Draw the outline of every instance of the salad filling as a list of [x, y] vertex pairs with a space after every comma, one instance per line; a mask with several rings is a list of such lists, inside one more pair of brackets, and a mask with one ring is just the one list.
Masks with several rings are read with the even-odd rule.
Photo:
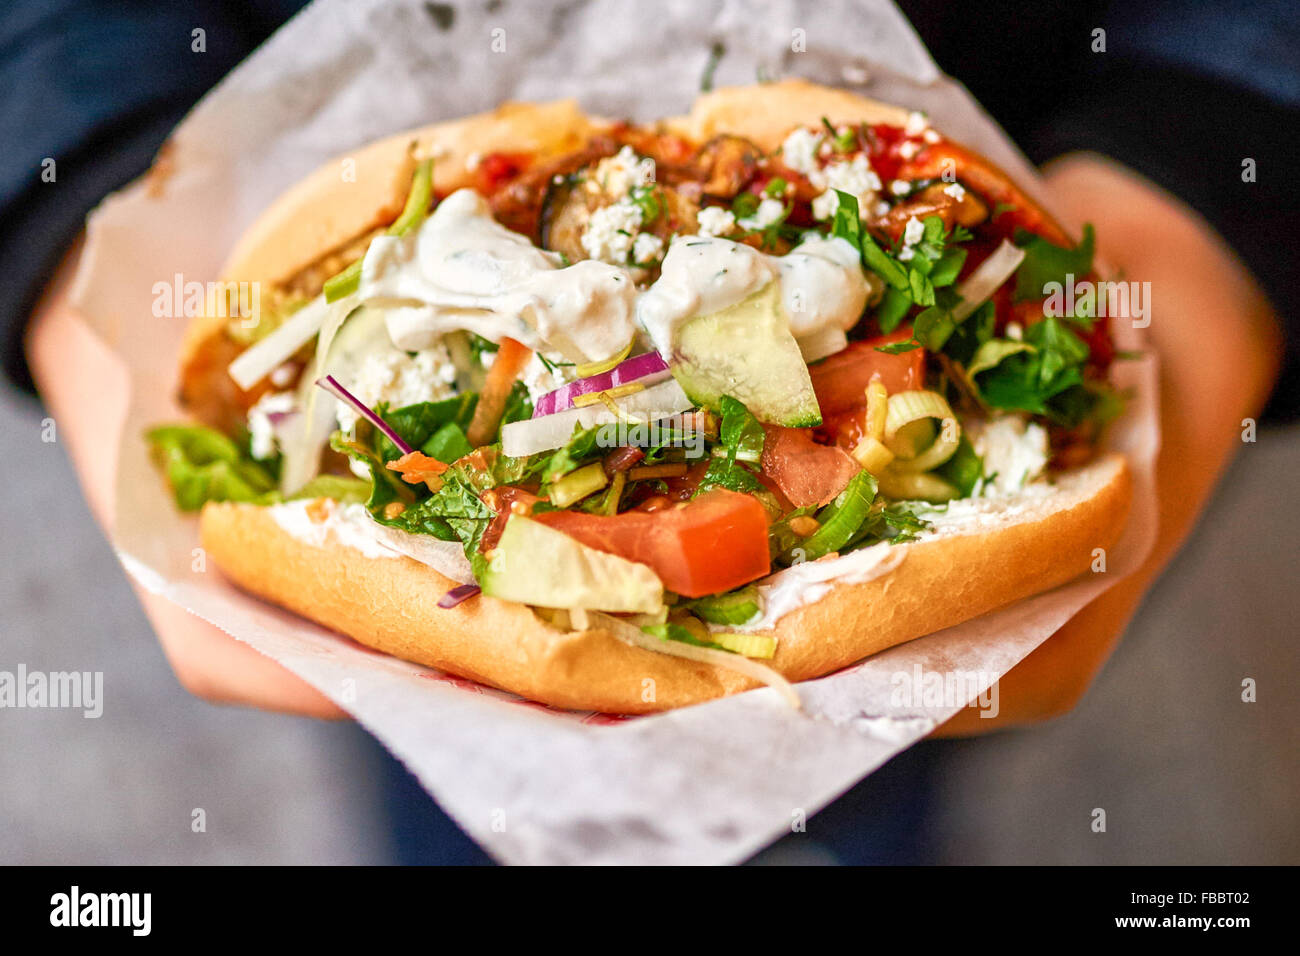
[[404, 213], [390, 228], [357, 242], [268, 295], [255, 329], [235, 325], [210, 348], [230, 365], [248, 421], [241, 426], [160, 426], [147, 436], [182, 509], [222, 500], [278, 504], [281, 525], [370, 523], [375, 553], [411, 555], [455, 574], [447, 608], [483, 594], [524, 602], [557, 628], [608, 622], [622, 639], [701, 660], [772, 657], [772, 622], [840, 580], [863, 579], [897, 564], [895, 544], [935, 534], [945, 512], [979, 514], [988, 502], [1050, 486], [1054, 472], [1086, 463], [1123, 401], [1106, 380], [1115, 353], [1104, 316], [1046, 314], [1046, 285], [1092, 274], [1092, 229], [1076, 245], [982, 161], [914, 117], [904, 126], [808, 123], [770, 154], [736, 135], [692, 145], [676, 135], [620, 124], [560, 161], [516, 155], [480, 158], [475, 188], [434, 195], [428, 163], [419, 164]]

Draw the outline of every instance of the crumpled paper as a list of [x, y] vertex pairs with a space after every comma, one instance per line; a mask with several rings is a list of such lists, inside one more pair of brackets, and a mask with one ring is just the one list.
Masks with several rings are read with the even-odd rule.
[[[276, 34], [198, 105], [169, 143], [168, 178], [109, 197], [92, 217], [73, 300], [129, 370], [133, 397], [120, 442], [115, 545], [124, 564], [141, 582], [285, 665], [348, 710], [402, 760], [467, 832], [498, 860], [517, 863], [724, 863], [744, 860], [958, 711], [959, 702], [898, 704], [899, 674], [973, 674], [965, 700], [988, 687], [1089, 601], [1141, 562], [1155, 535], [1153, 465], [1158, 445], [1154, 359], [1120, 363], [1121, 384], [1136, 389], [1137, 399], [1111, 438], [1136, 469], [1136, 501], [1126, 536], [1110, 556], [1108, 571], [884, 653], [834, 675], [800, 685], [804, 712], [793, 712], [768, 689], [661, 715], [632, 719], [564, 713], [375, 653], [237, 591], [196, 557], [196, 522], [177, 514], [139, 436], [147, 425], [180, 416], [172, 400], [184, 319], [153, 317], [154, 283], [213, 279], [237, 236], [281, 191], [331, 157], [395, 131], [493, 108], [502, 100], [577, 97], [590, 113], [647, 120], [688, 110], [716, 42], [726, 46], [713, 78], [719, 87], [794, 74], [926, 111], [941, 131], [980, 149], [1035, 191], [1033, 172], [961, 86], [943, 78], [900, 13], [888, 3], [697, 2], [662, 5], [625, 0], [549, 4], [501, 2], [467, 4], [318, 0]], [[1134, 330], [1120, 329], [1122, 348], [1135, 348]]]

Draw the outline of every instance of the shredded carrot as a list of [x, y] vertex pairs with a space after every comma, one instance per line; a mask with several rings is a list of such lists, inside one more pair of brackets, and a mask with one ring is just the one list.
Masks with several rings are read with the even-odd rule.
[[425, 483], [431, 491], [437, 492], [442, 486], [441, 476], [449, 466], [436, 459], [417, 451], [413, 451], [394, 461], [386, 463], [387, 469], [401, 474], [402, 479], [409, 484]]
[[511, 391], [532, 354], [532, 350], [515, 340], [507, 337], [502, 339], [480, 394], [473, 417], [467, 430], [467, 437], [470, 444], [475, 447], [489, 444], [495, 437]]

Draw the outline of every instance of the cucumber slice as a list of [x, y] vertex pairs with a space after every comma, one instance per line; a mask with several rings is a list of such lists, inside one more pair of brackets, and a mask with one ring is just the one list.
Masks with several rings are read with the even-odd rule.
[[779, 282], [775, 280], [756, 293], [721, 311], [692, 319], [681, 326], [673, 346], [672, 372], [691, 401], [717, 411], [721, 397], [727, 394], [740, 401], [761, 421], [795, 427], [818, 426], [822, 420], [808, 370], [782, 309]]
[[588, 547], [563, 533], [522, 516], [510, 518], [496, 548], [481, 577], [480, 584], [485, 594], [540, 607], [596, 610], [650, 614], [659, 610], [663, 602], [663, 587], [658, 577], [648, 566]]

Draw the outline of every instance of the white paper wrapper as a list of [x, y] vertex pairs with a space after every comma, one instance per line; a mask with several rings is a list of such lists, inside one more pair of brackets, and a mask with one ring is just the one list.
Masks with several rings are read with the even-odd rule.
[[126, 567], [144, 583], [280, 662], [346, 708], [408, 765], [448, 812], [496, 858], [509, 862], [723, 863], [741, 860], [789, 830], [798, 813], [810, 815], [952, 714], [958, 706], [898, 707], [890, 702], [898, 672], [979, 672], [984, 686], [1006, 672], [1092, 598], [1139, 564], [1154, 537], [1153, 464], [1158, 445], [1154, 361], [1122, 362], [1118, 372], [1139, 397], [1112, 437], [1136, 468], [1137, 494], [1130, 527], [1103, 575], [1095, 575], [1002, 611], [888, 651], [848, 670], [801, 686], [805, 712], [792, 712], [766, 689], [668, 714], [631, 720], [561, 713], [378, 654], [235, 591], [214, 570], [195, 572], [196, 523], [177, 514], [139, 436], [147, 425], [180, 416], [171, 400], [184, 320], [153, 317], [154, 283], [213, 279], [237, 236], [277, 194], [329, 158], [388, 133], [491, 108], [502, 100], [577, 97], [591, 113], [647, 119], [686, 112], [698, 86], [712, 41], [726, 42], [716, 85], [752, 83], [757, 75], [802, 75], [926, 111], [944, 133], [977, 147], [1033, 189], [1033, 173], [961, 87], [941, 77], [902, 16], [886, 2], [835, 5], [609, 2], [456, 6], [451, 27], [442, 29], [423, 3], [320, 0], [285, 27], [206, 98], [176, 132], [171, 147], [174, 172], [155, 196], [139, 185], [111, 198], [94, 214], [74, 296], [82, 312], [129, 369], [134, 396], [120, 443], [115, 544]]

